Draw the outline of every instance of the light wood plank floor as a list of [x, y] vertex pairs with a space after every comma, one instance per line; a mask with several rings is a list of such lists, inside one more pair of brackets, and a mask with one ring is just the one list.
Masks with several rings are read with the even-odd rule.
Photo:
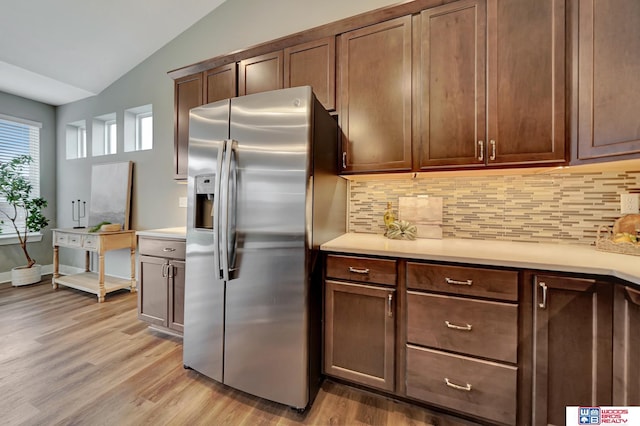
[[152, 331], [136, 317], [136, 295], [123, 290], [107, 295], [106, 302], [98, 304], [94, 295], [67, 288], [53, 290], [48, 280], [31, 286], [13, 287], [9, 284], [0, 284], [0, 425], [322, 425], [467, 425], [471, 423], [326, 380], [313, 405], [303, 414], [284, 406], [247, 395], [219, 384], [193, 371], [183, 369], [181, 339]]

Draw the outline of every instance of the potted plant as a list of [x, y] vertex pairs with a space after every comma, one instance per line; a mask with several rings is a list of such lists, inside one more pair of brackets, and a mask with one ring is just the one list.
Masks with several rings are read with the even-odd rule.
[[[41, 266], [28, 254], [27, 245], [29, 232], [39, 232], [48, 225], [49, 221], [41, 212], [47, 205], [47, 201], [41, 197], [33, 197], [31, 184], [25, 175], [24, 170], [33, 160], [29, 155], [23, 155], [6, 162], [0, 162], [0, 199], [4, 200], [2, 208], [0, 208], [0, 224], [5, 224], [4, 219], [8, 219], [12, 224], [27, 262], [27, 266], [20, 266], [12, 269], [12, 286], [31, 284], [41, 280]], [[24, 220], [24, 224], [19, 223]]]

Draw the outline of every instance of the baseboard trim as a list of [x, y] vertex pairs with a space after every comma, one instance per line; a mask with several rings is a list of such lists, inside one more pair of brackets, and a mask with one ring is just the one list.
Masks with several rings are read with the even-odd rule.
[[[59, 272], [64, 275], [67, 275], [84, 272], [84, 269], [67, 265], [59, 265]], [[11, 282], [11, 271], [10, 271], [0, 273], [0, 283], [4, 283]], [[53, 264], [46, 265], [42, 265], [42, 275], [47, 275], [53, 273]]]

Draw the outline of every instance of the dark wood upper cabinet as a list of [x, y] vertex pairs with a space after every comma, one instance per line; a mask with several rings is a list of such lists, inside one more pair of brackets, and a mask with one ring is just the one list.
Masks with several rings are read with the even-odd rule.
[[612, 285], [594, 280], [550, 275], [536, 275], [533, 281], [535, 295], [534, 300], [534, 320], [535, 324], [533, 370], [534, 375], [533, 424], [565, 424], [565, 406], [586, 406], [611, 405], [612, 385]]
[[635, 158], [640, 151], [640, 127], [639, 122], [640, 100], [640, 31], [640, 3], [636, 0], [579, 0], [578, 24], [577, 83], [573, 85], [578, 95], [577, 108], [577, 132], [578, 136], [577, 153], [578, 160], [619, 156], [627, 156], [622, 158]]
[[565, 1], [549, 0], [540, 1], [524, 0], [501, 2], [494, 0], [463, 0], [426, 10], [414, 18], [414, 108], [413, 169], [417, 171], [441, 168], [475, 167], [493, 165], [562, 163], [566, 161], [565, 110]]
[[[415, 0], [313, 29], [174, 71], [176, 86], [176, 178], [186, 178], [186, 150], [188, 135], [188, 110], [194, 106], [225, 98], [309, 84], [324, 107], [338, 112], [342, 135], [339, 161], [341, 173], [395, 172], [565, 163], [568, 156], [566, 122], [571, 124], [571, 138], [580, 141], [580, 159], [640, 152], [640, 129], [634, 122], [633, 112], [640, 109], [640, 99], [633, 96], [640, 88], [640, 61], [631, 53], [640, 50], [640, 26], [633, 25], [640, 13], [638, 1], [574, 0]], [[566, 92], [572, 96], [572, 119], [566, 120]], [[568, 90], [567, 75], [577, 78], [581, 80]], [[567, 49], [566, 25], [574, 43]], [[580, 59], [568, 63], [567, 52]]]
[[239, 96], [268, 91], [275, 90], [283, 88], [283, 50], [278, 51], [243, 60], [238, 63], [238, 80], [239, 84], [238, 91]]
[[488, 164], [516, 164], [558, 162], [565, 161], [566, 142], [565, 129], [565, 0], [525, 0], [509, 1], [487, 0], [488, 70], [488, 113], [487, 148]]
[[237, 82], [236, 63], [231, 63], [204, 72], [204, 90], [203, 94], [204, 98], [204, 104], [205, 104], [238, 96], [237, 95]]
[[485, 72], [486, 44], [486, 9], [484, 0], [463, 0], [443, 6], [425, 10], [414, 19], [416, 39], [414, 46], [414, 169], [421, 170], [442, 166], [485, 165], [486, 108], [485, 103], [486, 76]]
[[411, 170], [411, 68], [411, 16], [406, 16], [345, 33], [339, 37], [339, 113], [342, 132], [341, 172], [386, 171]]
[[310, 85], [317, 98], [327, 110], [335, 110], [335, 37], [332, 36], [291, 47], [284, 49], [284, 88]]
[[174, 108], [175, 114], [174, 133], [174, 179], [182, 180], [187, 178], [188, 170], [188, 153], [189, 131], [189, 110], [194, 107], [199, 106], [203, 104], [203, 76], [201, 72], [197, 74], [183, 77], [175, 80], [174, 87], [175, 92], [174, 97], [175, 104]]

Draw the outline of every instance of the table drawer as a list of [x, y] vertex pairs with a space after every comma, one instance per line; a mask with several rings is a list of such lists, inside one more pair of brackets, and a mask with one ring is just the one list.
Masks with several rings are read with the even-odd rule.
[[518, 325], [518, 305], [500, 302], [467, 299], [451, 296], [419, 293], [408, 291], [407, 339], [410, 343], [513, 363], [517, 363]]
[[70, 247], [81, 247], [82, 245], [82, 236], [78, 234], [67, 234], [68, 240], [67, 238], [67, 243], [66, 245]]
[[353, 281], [391, 285], [395, 286], [397, 275], [396, 260], [371, 258], [355, 256], [327, 255], [326, 267], [327, 277]]
[[516, 424], [517, 396], [517, 368], [493, 362], [475, 359], [407, 345], [407, 367], [406, 390], [407, 396], [461, 412], [506, 424]]
[[96, 235], [84, 235], [82, 239], [82, 247], [87, 250], [94, 251], [98, 250], [99, 242], [99, 237]]
[[409, 289], [425, 290], [443, 292], [454, 294], [484, 297], [512, 301], [518, 301], [518, 272], [480, 268], [457, 266], [427, 264], [423, 263], [407, 262], [407, 285]]
[[138, 243], [139, 245], [139, 251], [140, 255], [146, 255], [172, 259], [177, 259], [184, 260], [186, 251], [186, 241], [182, 240], [167, 239], [143, 237], [139, 237]]
[[64, 233], [54, 232], [54, 245], [62, 245], [64, 246], [68, 245], [68, 239], [69, 235]]

